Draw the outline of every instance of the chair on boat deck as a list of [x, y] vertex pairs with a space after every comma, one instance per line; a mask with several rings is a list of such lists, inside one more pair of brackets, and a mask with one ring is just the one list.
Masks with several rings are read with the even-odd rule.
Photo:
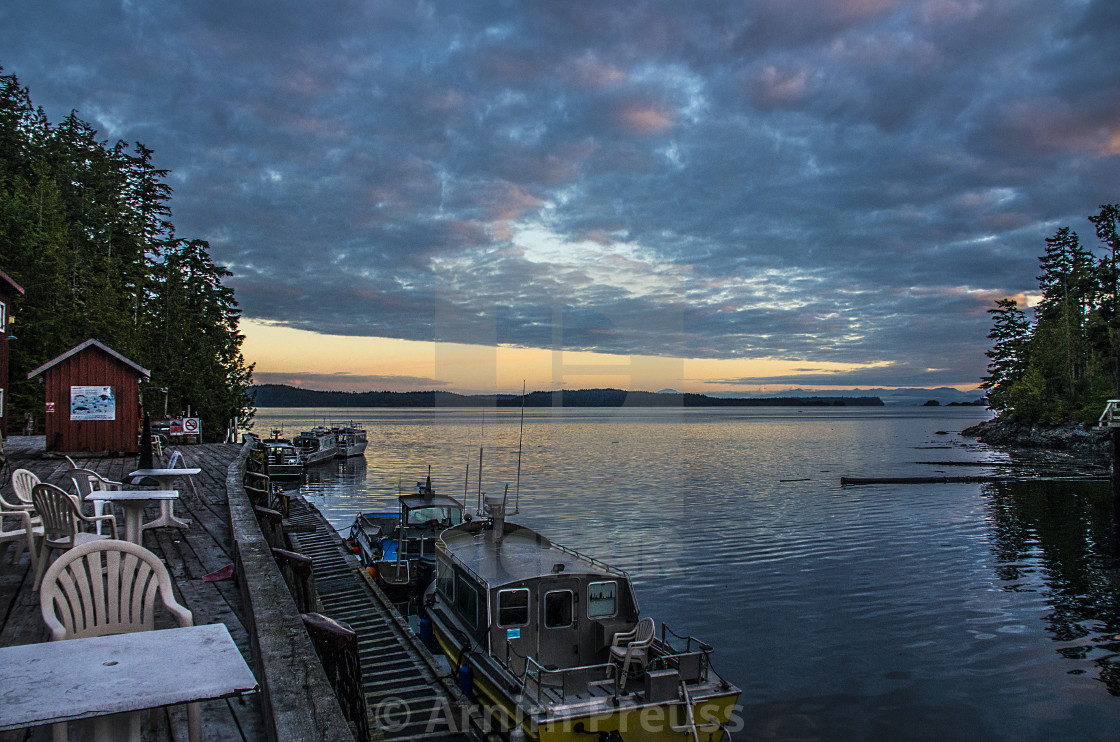
[[[122, 489], [122, 483], [106, 479], [96, 472], [88, 469], [74, 467], [69, 470], [69, 475], [75, 486], [80, 504], [87, 502], [92, 502], [95, 517], [102, 517], [108, 501], [102, 500], [90, 500], [89, 497], [94, 490], [103, 491], [118, 491]], [[101, 523], [99, 520], [96, 524], [96, 533], [101, 534]]]
[[620, 689], [625, 688], [627, 678], [632, 668], [640, 670], [646, 666], [648, 658], [649, 649], [654, 639], [656, 626], [653, 618], [646, 617], [640, 619], [633, 630], [626, 632], [619, 632], [614, 635], [610, 649], [610, 661], [621, 665]]
[[[40, 594], [40, 607], [53, 641], [154, 630], [157, 592], [164, 607], [174, 618], [179, 627], [193, 626], [193, 613], [176, 601], [168, 569], [157, 555], [143, 547], [126, 541], [100, 540], [74, 547], [61, 556], [46, 572]], [[201, 720], [199, 704], [187, 704], [189, 742], [201, 742]], [[127, 714], [128, 733], [131, 739], [139, 739], [139, 726], [142, 712]], [[67, 739], [67, 724], [61, 723], [53, 726], [55, 741]]]
[[118, 539], [115, 518], [111, 515], [89, 517], [84, 515], [73, 497], [60, 488], [48, 483], [41, 483], [34, 486], [32, 494], [35, 508], [42, 518], [44, 532], [39, 553], [33, 590], [39, 589], [47, 562], [52, 551], [67, 551], [75, 547], [91, 542], [111, 538], [105, 535], [80, 531], [80, 523], [109, 522], [112, 539]]

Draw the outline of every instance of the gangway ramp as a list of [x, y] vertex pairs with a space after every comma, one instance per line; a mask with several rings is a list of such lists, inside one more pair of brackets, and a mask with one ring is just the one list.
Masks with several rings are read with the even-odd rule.
[[363, 687], [368, 708], [370, 729], [379, 731], [386, 740], [440, 740], [451, 742], [486, 739], [482, 734], [482, 717], [466, 700], [453, 681], [418, 639], [381, 589], [364, 573], [355, 557], [347, 551], [345, 543], [320, 513], [302, 497], [293, 497], [290, 502], [288, 533], [295, 550], [312, 560], [315, 584], [325, 616], [348, 624], [358, 637]]

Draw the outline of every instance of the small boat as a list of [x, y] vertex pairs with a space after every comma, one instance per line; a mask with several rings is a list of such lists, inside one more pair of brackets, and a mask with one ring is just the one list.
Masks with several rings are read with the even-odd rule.
[[398, 497], [398, 513], [362, 513], [356, 517], [351, 527], [349, 538], [352, 548], [357, 548], [362, 565], [373, 570], [375, 577], [382, 586], [389, 589], [423, 589], [433, 578], [435, 563], [435, 545], [439, 532], [464, 522], [464, 507], [460, 501], [452, 497], [434, 493], [430, 476], [423, 482], [418, 482], [416, 494], [403, 494]]
[[344, 457], [362, 456], [367, 447], [367, 435], [362, 425], [351, 422], [348, 426], [336, 426], [331, 428], [331, 432], [335, 434], [337, 440], [338, 450], [335, 456]]
[[488, 516], [445, 530], [438, 539], [436, 577], [425, 593], [421, 635], [428, 634], [448, 658], [462, 686], [467, 686], [498, 728], [513, 738], [551, 742], [563, 740], [720, 740], [731, 727], [740, 690], [718, 675], [711, 664], [712, 647], [692, 637], [678, 635], [662, 623], [659, 636], [653, 618], [641, 617], [628, 574], [599, 560], [554, 543], [536, 531], [504, 521], [504, 497], [486, 497]]
[[337, 437], [328, 429], [321, 426], [315, 426], [312, 430], [299, 433], [291, 442], [298, 449], [305, 466], [315, 465], [333, 459], [338, 451]]
[[268, 476], [273, 479], [289, 479], [302, 477], [304, 469], [304, 464], [297, 450], [289, 440], [280, 437], [281, 433], [279, 430], [273, 430], [271, 438], [259, 441], [265, 448]]

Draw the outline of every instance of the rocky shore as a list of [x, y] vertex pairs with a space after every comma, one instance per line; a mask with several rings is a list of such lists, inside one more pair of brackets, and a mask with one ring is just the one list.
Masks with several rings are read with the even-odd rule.
[[1111, 445], [1109, 429], [1096, 426], [1087, 426], [1081, 423], [1068, 423], [1056, 426], [1020, 423], [1001, 416], [962, 430], [961, 435], [975, 438], [989, 445], [1003, 447], [1045, 449], [1067, 452], [1100, 463], [1108, 463], [1111, 459]]

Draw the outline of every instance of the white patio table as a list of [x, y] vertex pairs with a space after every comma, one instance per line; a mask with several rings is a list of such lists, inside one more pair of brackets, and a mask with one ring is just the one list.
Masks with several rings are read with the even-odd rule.
[[105, 500], [118, 503], [125, 509], [126, 517], [126, 532], [125, 539], [142, 546], [142, 536], [143, 528], [142, 521], [144, 509], [150, 504], [155, 502], [172, 501], [178, 498], [179, 494], [177, 490], [95, 490], [86, 498], [90, 500]]
[[[0, 648], [0, 697], [3, 701], [0, 732], [208, 700], [256, 692], [259, 688], [253, 673], [238, 650], [224, 624], [205, 625], [31, 644]], [[121, 739], [111, 719], [100, 719], [95, 728], [96, 740]], [[129, 724], [134, 731], [140, 725]]]
[[[129, 479], [148, 478], [155, 480], [161, 490], [170, 490], [174, 484], [174, 480], [180, 476], [189, 476], [201, 473], [201, 468], [149, 468], [136, 470], [128, 474]], [[178, 518], [174, 514], [174, 506], [172, 500], [161, 502], [161, 512], [158, 518], [142, 526], [146, 528], [166, 526], [185, 527], [190, 527], [190, 520]]]

